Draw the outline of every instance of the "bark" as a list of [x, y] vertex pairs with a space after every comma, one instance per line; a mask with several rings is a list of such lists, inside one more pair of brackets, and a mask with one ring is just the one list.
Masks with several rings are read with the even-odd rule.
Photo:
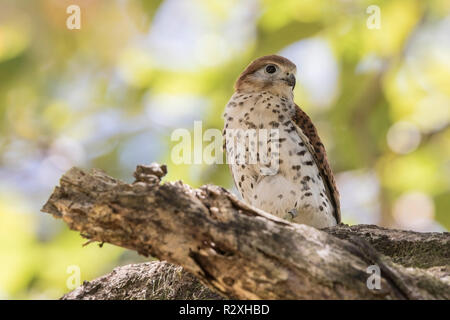
[[62, 300], [156, 300], [191, 299], [189, 300], [221, 299], [221, 296], [214, 292], [200, 283], [198, 279], [191, 274], [185, 271], [182, 267], [173, 265], [166, 262], [153, 261], [151, 262], [127, 265], [115, 268], [112, 272], [90, 282], [86, 281], [79, 287], [63, 296]]
[[[212, 290], [227, 298], [250, 299], [449, 299], [450, 233], [420, 233], [360, 225], [351, 227], [343, 225], [323, 230], [291, 223], [249, 206], [223, 188], [207, 185], [195, 190], [179, 181], [162, 184], [160, 180], [166, 173], [166, 167], [154, 164], [150, 166], [138, 166], [135, 174], [136, 182], [130, 184], [117, 180], [98, 170], [87, 173], [75, 167], [64, 175], [42, 210], [66, 221], [71, 229], [76, 230], [91, 241], [107, 242], [181, 266]], [[367, 267], [377, 265], [381, 271], [381, 289], [369, 289]], [[131, 266], [133, 278], [148, 279], [155, 277], [152, 267], [145, 264]], [[103, 288], [107, 291], [118, 285], [120, 292], [120, 282], [113, 273], [94, 283], [107, 283]], [[122, 293], [117, 298], [157, 298], [139, 289], [145, 281], [138, 281], [137, 295]], [[76, 293], [71, 293], [65, 298], [83, 298], [83, 290], [88, 291], [89, 282]], [[116, 269], [119, 278], [127, 277]], [[177, 294], [163, 296], [177, 298]], [[107, 298], [103, 293], [96, 298]]]

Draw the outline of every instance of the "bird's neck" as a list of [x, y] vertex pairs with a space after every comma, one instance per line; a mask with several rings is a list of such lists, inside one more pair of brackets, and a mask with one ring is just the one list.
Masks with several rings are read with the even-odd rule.
[[235, 91], [235, 95], [244, 94], [258, 94], [262, 92], [266, 92], [270, 94], [278, 97], [287, 99], [289, 102], [293, 102], [294, 97], [293, 95], [293, 91], [289, 88], [277, 87], [255, 88], [245, 88], [245, 87], [239, 89]]

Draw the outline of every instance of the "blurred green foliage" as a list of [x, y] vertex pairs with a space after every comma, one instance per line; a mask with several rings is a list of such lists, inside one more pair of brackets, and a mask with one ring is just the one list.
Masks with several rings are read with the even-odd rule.
[[[176, 165], [172, 163], [170, 149], [177, 143], [169, 138], [175, 128], [193, 129], [193, 120], [203, 120], [203, 130], [223, 127], [221, 113], [232, 93], [234, 80], [251, 60], [264, 54], [281, 53], [297, 62], [299, 84], [295, 90], [296, 101], [313, 119], [325, 144], [341, 190], [344, 223], [374, 223], [392, 227], [442, 231], [450, 227], [450, 14], [450, 2], [445, 0], [334, 1], [330, 0], [185, 0], [127, 0], [1, 0], [0, 9], [0, 298], [56, 298], [67, 292], [68, 266], [77, 265], [81, 271], [81, 281], [88, 280], [110, 271], [115, 265], [143, 260], [131, 252], [105, 244], [101, 250], [94, 243], [82, 248], [84, 240], [65, 226], [39, 211], [63, 172], [72, 166], [100, 168], [117, 177], [130, 181], [135, 164], [157, 161], [168, 164], [169, 173], [165, 180], [181, 180], [194, 186], [210, 183], [232, 188], [227, 165]], [[66, 7], [75, 3], [81, 7], [81, 30], [68, 30]], [[380, 9], [380, 29], [369, 29], [367, 8], [373, 4]]]

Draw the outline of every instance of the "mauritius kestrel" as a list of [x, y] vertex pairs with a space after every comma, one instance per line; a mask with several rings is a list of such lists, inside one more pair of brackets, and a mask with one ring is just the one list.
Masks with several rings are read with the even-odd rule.
[[[235, 91], [226, 107], [224, 116], [225, 124], [224, 130], [227, 158], [236, 187], [246, 202], [255, 207], [277, 216], [319, 228], [333, 226], [340, 223], [340, 210], [339, 195], [331, 168], [328, 162], [326, 152], [315, 127], [308, 115], [295, 104], [293, 93], [296, 81], [296, 65], [286, 58], [276, 55], [269, 55], [256, 59], [242, 72], [235, 84]], [[276, 159], [277, 163], [275, 169], [270, 169], [266, 162], [262, 164], [263, 155], [267, 154], [266, 160]], [[245, 141], [241, 151], [237, 151], [230, 142], [231, 136], [239, 142]], [[250, 152], [256, 150], [256, 161], [252, 162]], [[244, 154], [246, 161], [235, 161]], [[255, 140], [249, 139], [252, 137], [260, 138]], [[264, 131], [264, 135], [259, 134]]]

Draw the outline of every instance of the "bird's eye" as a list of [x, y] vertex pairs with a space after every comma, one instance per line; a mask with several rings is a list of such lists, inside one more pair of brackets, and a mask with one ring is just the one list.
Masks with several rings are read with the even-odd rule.
[[276, 68], [274, 65], [268, 65], [265, 70], [266, 70], [267, 73], [271, 74], [275, 73], [277, 69]]

